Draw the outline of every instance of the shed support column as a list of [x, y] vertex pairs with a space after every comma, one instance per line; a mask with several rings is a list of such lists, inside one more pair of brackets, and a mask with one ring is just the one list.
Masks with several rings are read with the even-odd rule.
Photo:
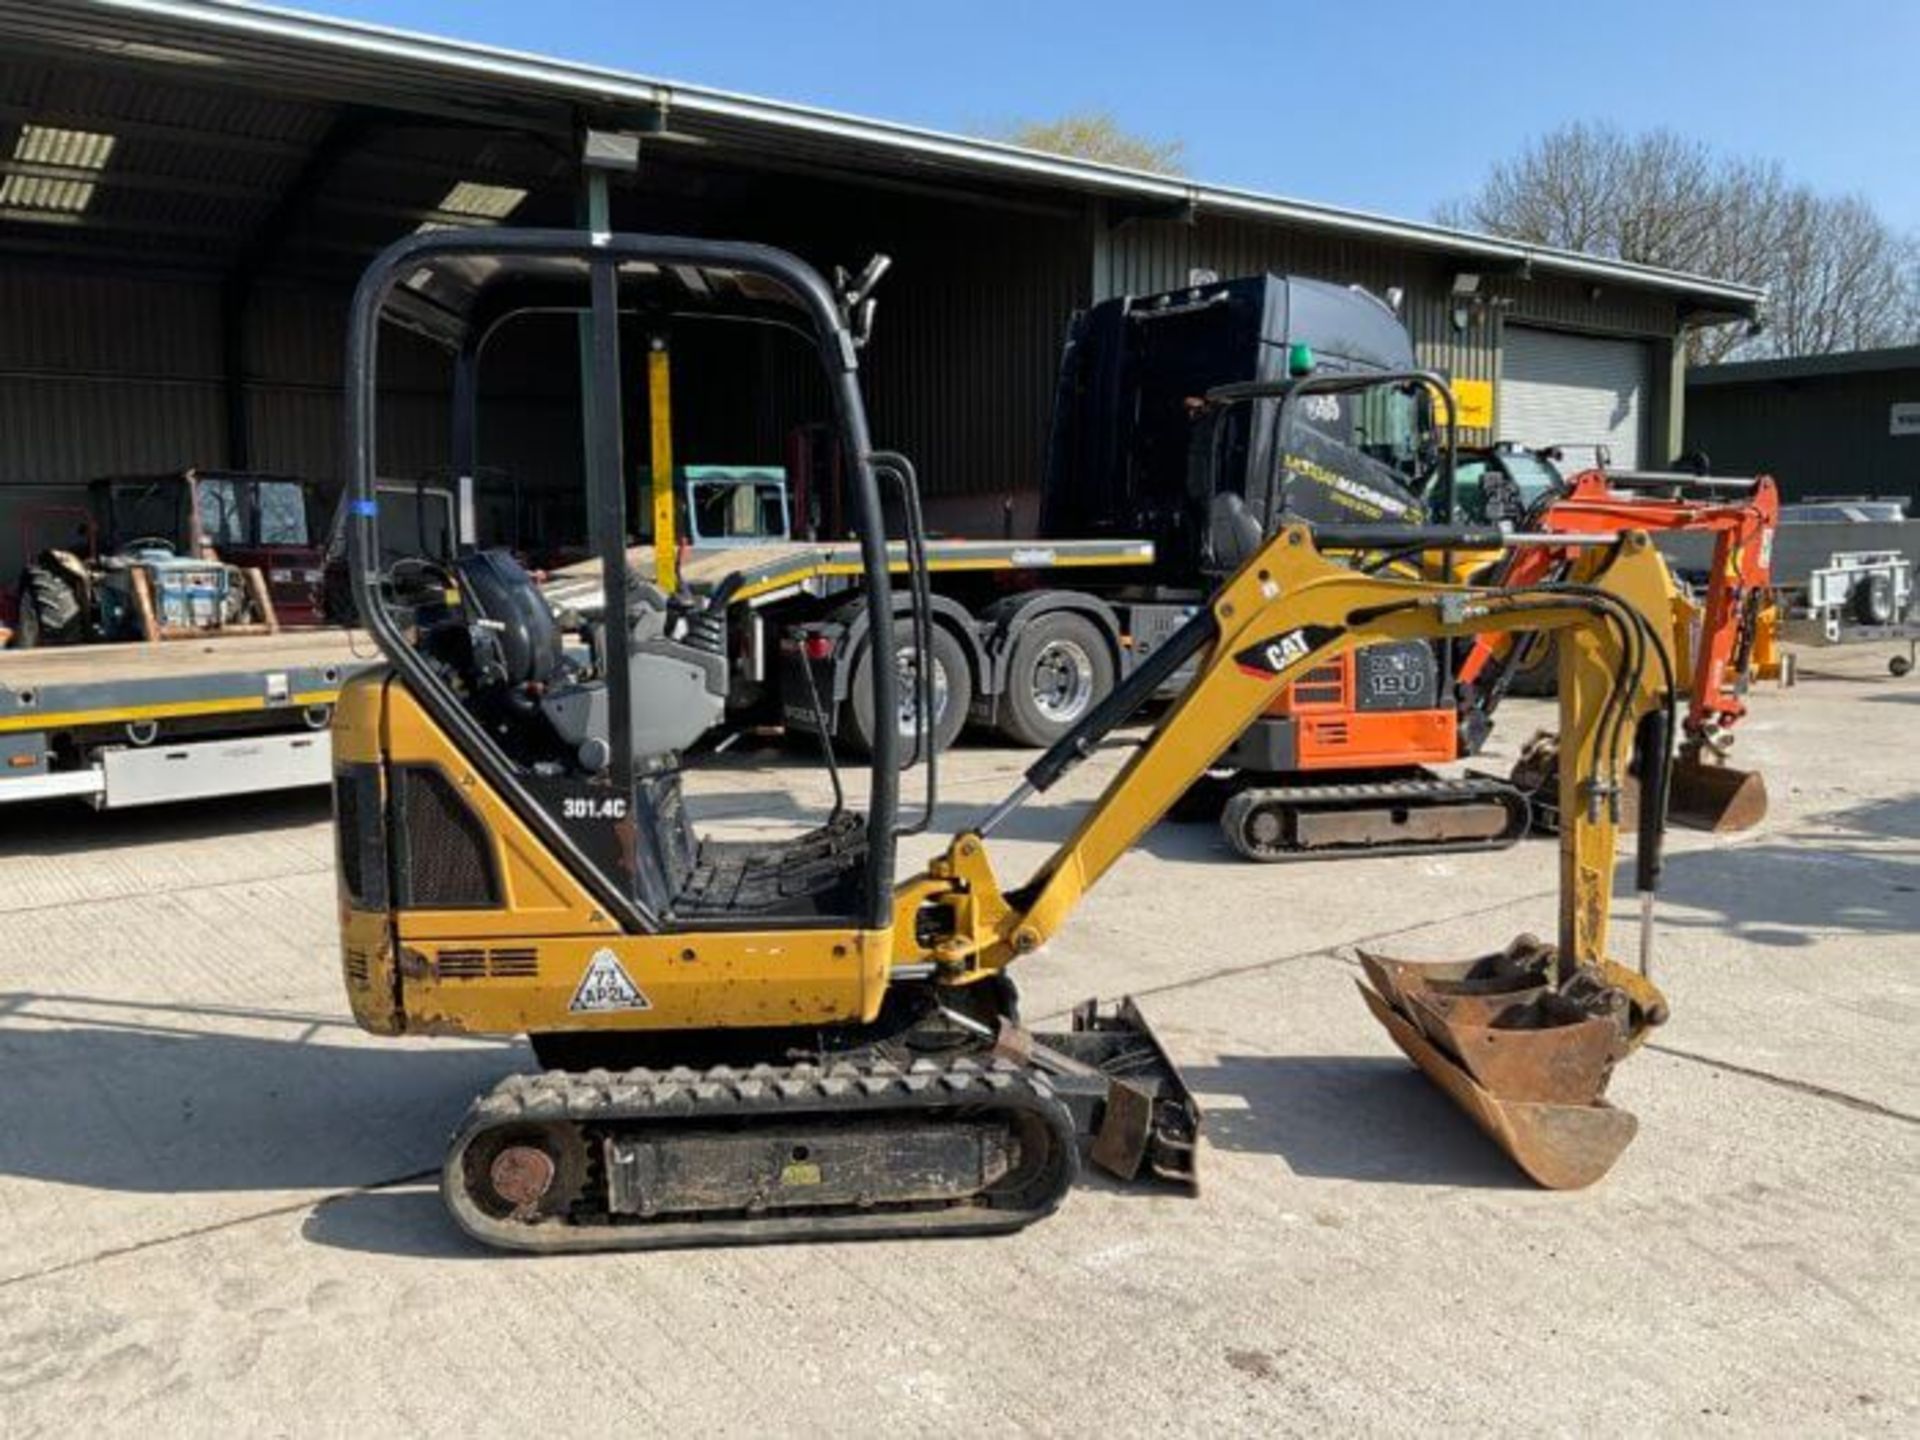
[[1652, 466], [1662, 466], [1685, 452], [1684, 406], [1687, 363], [1686, 335], [1683, 329], [1669, 339], [1654, 343], [1652, 373], [1661, 380], [1654, 402], [1649, 439], [1654, 452], [1645, 462]]
[[251, 422], [246, 387], [246, 331], [253, 279], [249, 272], [228, 277], [221, 285], [220, 310], [222, 360], [222, 385], [225, 432], [224, 464], [229, 470], [244, 471], [252, 468]]
[[1086, 303], [1093, 304], [1110, 297], [1114, 292], [1111, 231], [1107, 202], [1102, 198], [1092, 198], [1086, 204], [1083, 228], [1088, 266], [1086, 273], [1088, 288]]

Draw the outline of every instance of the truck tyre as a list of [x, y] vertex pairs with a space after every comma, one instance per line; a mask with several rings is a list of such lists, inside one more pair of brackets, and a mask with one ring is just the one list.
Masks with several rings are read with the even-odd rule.
[[21, 650], [38, 648], [41, 642], [40, 628], [37, 610], [33, 603], [26, 575], [23, 573], [18, 589], [17, 617], [9, 644], [10, 648]]
[[1113, 690], [1116, 665], [1100, 628], [1084, 616], [1066, 611], [1056, 611], [1036, 617], [1019, 635], [1009, 661], [1005, 690], [1000, 699], [997, 728], [1012, 743], [1038, 748], [1048, 748]]
[[[934, 718], [932, 738], [936, 752], [949, 748], [965, 724], [974, 688], [968, 659], [959, 641], [944, 626], [931, 625], [930, 648], [934, 670]], [[858, 754], [871, 754], [878, 731], [874, 719], [870, 669], [876, 648], [869, 643], [855, 666], [843, 715], [843, 731]], [[917, 680], [913, 665], [913, 632], [910, 623], [900, 619], [895, 625], [896, 660], [901, 707], [895, 722], [900, 726], [902, 764], [912, 759]]]

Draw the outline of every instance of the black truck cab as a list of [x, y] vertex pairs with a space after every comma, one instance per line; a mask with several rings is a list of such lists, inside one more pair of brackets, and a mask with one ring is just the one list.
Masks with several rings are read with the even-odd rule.
[[1220, 385], [1282, 380], [1302, 374], [1412, 370], [1416, 363], [1407, 331], [1388, 305], [1362, 289], [1269, 273], [1148, 296], [1104, 300], [1077, 318], [1063, 354], [1043, 496], [1041, 530], [1045, 537], [1131, 535], [1154, 541], [1162, 583], [1188, 586], [1215, 569], [1208, 556], [1209, 514], [1217, 491], [1231, 492], [1263, 516], [1284, 513], [1331, 523], [1420, 523], [1426, 515], [1416, 492], [1427, 464], [1430, 405], [1423, 394], [1393, 390], [1304, 397], [1284, 440], [1273, 432], [1278, 401], [1268, 399], [1212, 410], [1204, 397]]

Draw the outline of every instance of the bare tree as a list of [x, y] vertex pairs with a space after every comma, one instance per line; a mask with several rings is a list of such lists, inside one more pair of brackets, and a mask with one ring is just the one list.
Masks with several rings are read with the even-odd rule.
[[1092, 110], [1075, 112], [1050, 121], [1026, 120], [1006, 126], [993, 137], [1017, 146], [1144, 171], [1173, 175], [1183, 173], [1185, 142], [1181, 140], [1156, 140], [1127, 132], [1110, 112]]
[[1475, 195], [1441, 208], [1442, 223], [1585, 252], [1765, 286], [1769, 293], [1766, 328], [1754, 336], [1742, 325], [1690, 331], [1690, 357], [1697, 363], [1903, 344], [1920, 337], [1920, 249], [1913, 238], [1896, 233], [1863, 198], [1822, 196], [1806, 185], [1790, 183], [1775, 163], [1723, 157], [1709, 148], [1663, 129], [1629, 136], [1611, 126], [1575, 124], [1556, 130], [1494, 167]]

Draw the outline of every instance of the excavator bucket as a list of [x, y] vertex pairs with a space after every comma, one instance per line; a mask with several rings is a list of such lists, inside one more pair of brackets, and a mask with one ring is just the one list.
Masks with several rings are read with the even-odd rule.
[[[1758, 772], [1736, 768], [1694, 745], [1680, 749], [1670, 771], [1667, 816], [1669, 823], [1714, 833], [1737, 833], [1754, 827], [1767, 815], [1769, 801], [1764, 777]], [[1544, 731], [1530, 740], [1511, 771], [1509, 782], [1529, 799], [1534, 832], [1553, 835], [1559, 831], [1557, 738]], [[1630, 781], [1623, 789], [1622, 824], [1635, 825], [1638, 813], [1638, 786]]]
[[1768, 807], [1768, 793], [1762, 774], [1730, 766], [1717, 759], [1705, 759], [1698, 748], [1688, 748], [1677, 757], [1671, 773], [1668, 809], [1669, 822], [1715, 833], [1734, 833], [1752, 828], [1765, 817]]
[[1405, 1054], [1487, 1133], [1533, 1181], [1551, 1189], [1583, 1188], [1604, 1176], [1633, 1137], [1638, 1122], [1602, 1098], [1614, 1064], [1635, 1043], [1626, 1023], [1633, 1004], [1643, 998], [1582, 976], [1561, 985], [1554, 948], [1525, 935], [1497, 954], [1463, 962], [1415, 964], [1363, 952], [1359, 955], [1369, 983], [1358, 986], [1369, 1008]]

